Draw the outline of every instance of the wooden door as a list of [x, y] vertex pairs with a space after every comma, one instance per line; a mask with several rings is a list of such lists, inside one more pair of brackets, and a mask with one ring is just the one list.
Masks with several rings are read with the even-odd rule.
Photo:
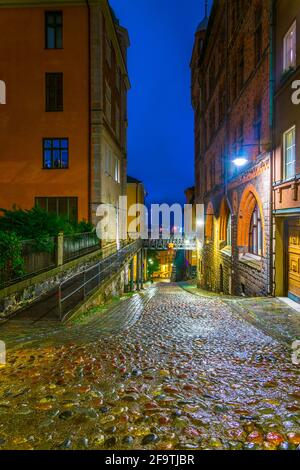
[[300, 219], [292, 219], [288, 221], [288, 292], [289, 296], [293, 298], [300, 301]]

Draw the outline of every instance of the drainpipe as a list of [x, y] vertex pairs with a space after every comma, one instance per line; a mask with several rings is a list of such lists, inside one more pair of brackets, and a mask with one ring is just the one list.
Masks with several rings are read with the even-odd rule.
[[[229, 85], [230, 82], [229, 77], [229, 53], [228, 49], [229, 33], [229, 2], [226, 2], [226, 42], [226, 57], [225, 80], [226, 87], [225, 112], [226, 112], [225, 119], [225, 156], [224, 154], [225, 162], [225, 195], [230, 212], [231, 216], [231, 233], [232, 231], [232, 224], [234, 213], [232, 205], [229, 197], [228, 190], [228, 174], [230, 161], [229, 142], [229, 119], [228, 115], [229, 101], [230, 92]], [[234, 279], [234, 235], [231, 238], [231, 261], [230, 265], [231, 275], [231, 285], [230, 289], [232, 295], [234, 291], [233, 277]], [[237, 219], [235, 223], [238, 221], [238, 216]]]
[[92, 222], [92, 148], [91, 150], [92, 140], [91, 135], [92, 129], [91, 120], [92, 122], [91, 115], [92, 111], [91, 106], [91, 11], [90, 7], [89, 0], [86, 0], [86, 4], [88, 12], [88, 107], [89, 105], [88, 114], [89, 118], [88, 127], [88, 213], [89, 221]]
[[275, 87], [274, 66], [274, 60], [275, 16], [274, 12], [276, 0], [269, 0], [270, 20], [270, 77], [269, 79], [270, 83], [269, 87], [270, 95], [270, 124], [271, 141], [270, 160], [270, 202], [269, 207], [270, 229], [270, 247], [269, 270], [269, 295], [275, 295], [273, 284], [273, 267], [274, 259], [273, 238], [274, 234], [273, 225], [273, 185], [274, 163], [275, 141], [275, 130], [274, 107], [274, 91]]

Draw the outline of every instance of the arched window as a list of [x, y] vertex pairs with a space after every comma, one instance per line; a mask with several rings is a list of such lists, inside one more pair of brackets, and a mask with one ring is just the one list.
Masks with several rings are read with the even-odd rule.
[[250, 225], [249, 238], [249, 253], [251, 253], [258, 256], [262, 256], [263, 236], [262, 224], [260, 212], [258, 205], [256, 203], [256, 205], [252, 214]]
[[214, 232], [214, 211], [212, 203], [210, 202], [207, 207], [206, 214], [205, 229], [205, 233], [206, 239], [207, 241], [212, 240], [213, 240]]
[[232, 221], [231, 214], [229, 213], [227, 221], [227, 235], [226, 242], [227, 246], [231, 246], [232, 242], [232, 236], [231, 225]]

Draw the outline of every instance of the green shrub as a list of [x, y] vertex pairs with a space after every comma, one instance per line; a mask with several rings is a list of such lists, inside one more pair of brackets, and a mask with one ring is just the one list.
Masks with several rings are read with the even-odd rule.
[[22, 276], [24, 273], [24, 262], [22, 256], [22, 241], [19, 236], [12, 232], [11, 233], [0, 231], [0, 269], [6, 269], [7, 273], [11, 274], [16, 277]]

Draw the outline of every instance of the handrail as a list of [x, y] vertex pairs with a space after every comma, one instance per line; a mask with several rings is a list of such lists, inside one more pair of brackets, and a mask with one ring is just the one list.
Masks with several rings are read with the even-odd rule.
[[[127, 257], [142, 248], [142, 241], [139, 239], [127, 245], [122, 249], [103, 259], [91, 266], [61, 282], [58, 287], [58, 301], [59, 317], [61, 321], [63, 317], [63, 303], [65, 302], [79, 292], [83, 290], [83, 301], [90, 292], [100, 285], [100, 284], [106, 277], [107, 271], [112, 272], [122, 264], [123, 264]], [[65, 285], [70, 283], [81, 276], [83, 277], [83, 281], [70, 292], [63, 296], [63, 289]], [[86, 289], [86, 286], [96, 280], [98, 279], [97, 285], [91, 290]], [[88, 279], [86, 275], [94, 270], [97, 271], [95, 275]]]

